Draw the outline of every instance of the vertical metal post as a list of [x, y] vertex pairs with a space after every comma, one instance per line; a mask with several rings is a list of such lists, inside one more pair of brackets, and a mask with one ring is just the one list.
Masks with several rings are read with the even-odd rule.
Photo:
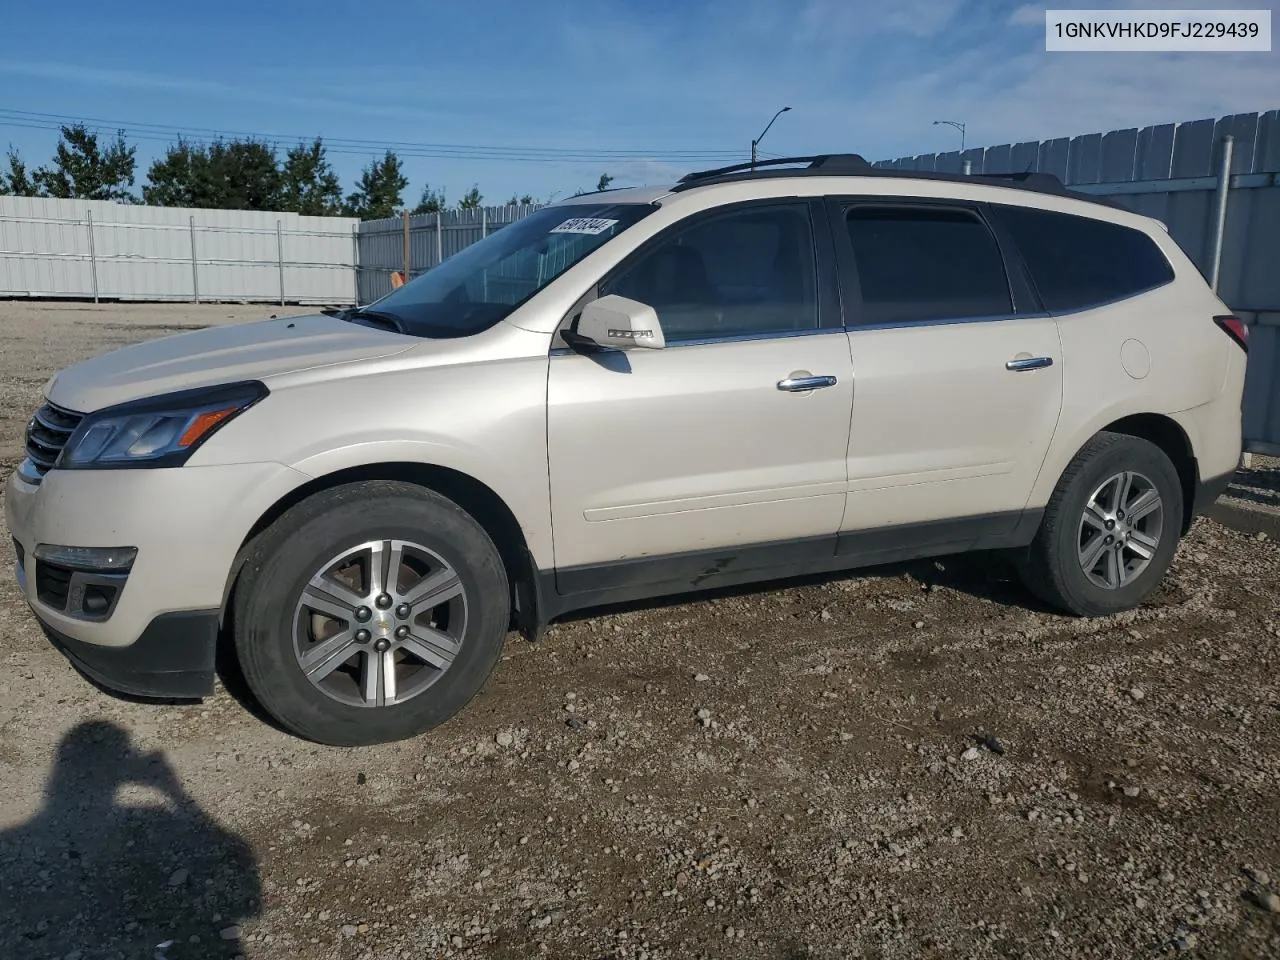
[[410, 216], [409, 212], [406, 208], [403, 212], [403, 280], [407, 283], [410, 277], [411, 242], [410, 229]]
[[278, 219], [276, 225], [278, 257], [279, 297], [281, 307], [285, 305], [285, 287], [283, 243], [282, 234], [282, 222]]
[[359, 266], [359, 238], [358, 225], [353, 224], [352, 229], [353, 251], [353, 306], [359, 306], [360, 301]]
[[95, 244], [93, 220], [91, 209], [87, 213], [87, 225], [91, 270], [93, 301], [95, 304], [99, 302], [99, 294]]
[[189, 219], [191, 258], [193, 285], [193, 302], [198, 304], [200, 300], [198, 277], [198, 271], [196, 237], [196, 231], [193, 215]]
[[481, 207], [481, 213], [482, 239], [487, 237], [487, 208]]
[[962, 173], [967, 176], [972, 174], [972, 167], [973, 163], [971, 159], [964, 159], [962, 163]]
[[1228, 208], [1234, 141], [1234, 136], [1226, 135], [1223, 139], [1214, 210], [1213, 232], [1210, 239], [1209, 274], [1211, 287], [1216, 293], [1218, 290]]
[[436, 217], [436, 264], [442, 263], [443, 258], [443, 247], [442, 212], [437, 210]]

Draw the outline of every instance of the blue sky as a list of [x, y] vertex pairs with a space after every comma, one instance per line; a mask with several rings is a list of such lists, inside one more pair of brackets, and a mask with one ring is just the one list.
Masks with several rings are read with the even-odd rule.
[[[425, 182], [445, 189], [451, 202], [476, 183], [489, 202], [527, 191], [540, 198], [593, 186], [602, 171], [624, 183], [659, 182], [699, 165], [704, 151], [747, 158], [750, 141], [779, 106], [790, 105], [761, 146], [772, 155], [856, 150], [872, 160], [957, 146], [958, 132], [930, 124], [939, 117], [967, 122], [969, 145], [992, 144], [1280, 107], [1280, 54], [1046, 54], [1042, 6], [992, 0], [736, 0], [530, 3], [526, 0], [377, 4], [346, 0], [228, 0], [215, 4], [63, 0], [54, 14], [37, 3], [9, 9], [0, 50], [0, 110], [120, 121], [139, 149], [139, 183], [163, 142], [173, 132], [211, 129], [273, 135], [284, 147], [301, 136], [451, 145], [525, 155], [541, 150], [574, 150], [591, 159], [532, 161], [405, 156], [412, 202]], [[22, 125], [0, 118], [0, 146], [15, 146], [31, 166], [48, 159], [57, 131]], [[347, 189], [377, 148], [355, 143], [332, 157]], [[1216, 4], [1161, 0], [1108, 6], [1277, 8], [1277, 0]], [[1054, 2], [1054, 8], [1095, 6]]]

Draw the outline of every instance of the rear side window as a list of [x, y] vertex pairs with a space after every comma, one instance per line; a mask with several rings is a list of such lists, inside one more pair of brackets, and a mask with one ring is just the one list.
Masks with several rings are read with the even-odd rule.
[[1140, 230], [1069, 214], [1018, 207], [1001, 207], [998, 214], [1017, 244], [1047, 310], [1056, 313], [1073, 311], [1136, 295], [1174, 280], [1173, 269], [1156, 244]]
[[999, 249], [987, 225], [970, 210], [903, 206], [857, 205], [846, 211], [846, 223], [852, 243], [863, 303], [862, 323], [926, 322], [940, 320], [1007, 315], [1012, 312], [1010, 289]]

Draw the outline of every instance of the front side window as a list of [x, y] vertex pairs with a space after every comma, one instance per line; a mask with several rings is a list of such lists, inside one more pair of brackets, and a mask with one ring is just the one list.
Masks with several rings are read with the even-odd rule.
[[1153, 241], [1139, 230], [1103, 221], [1057, 212], [1011, 206], [997, 207], [997, 215], [1013, 237], [1032, 276], [1046, 310], [1057, 313], [1077, 310], [1136, 295], [1174, 280], [1174, 273], [1167, 259]]
[[858, 205], [847, 210], [846, 223], [852, 245], [862, 299], [862, 323], [922, 322], [1007, 315], [1012, 312], [1011, 294], [1001, 253], [989, 229], [977, 215], [968, 209], [902, 206]]
[[514, 309], [601, 245], [625, 230], [657, 208], [647, 204], [573, 204], [544, 208], [472, 244], [419, 277], [366, 308], [373, 315], [389, 317], [408, 334], [425, 337], [444, 338], [468, 336], [493, 326], [511, 313]]
[[601, 295], [616, 294], [654, 306], [668, 342], [791, 333], [818, 328], [815, 254], [808, 206], [802, 202], [754, 206], [698, 219], [694, 223], [673, 226], [601, 286]]

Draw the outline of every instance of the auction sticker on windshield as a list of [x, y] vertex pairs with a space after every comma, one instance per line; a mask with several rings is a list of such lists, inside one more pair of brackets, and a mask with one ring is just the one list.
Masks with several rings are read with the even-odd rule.
[[600, 235], [619, 223], [617, 219], [589, 218], [573, 218], [565, 221], [548, 232], [553, 233], [567, 233], [591, 235]]

